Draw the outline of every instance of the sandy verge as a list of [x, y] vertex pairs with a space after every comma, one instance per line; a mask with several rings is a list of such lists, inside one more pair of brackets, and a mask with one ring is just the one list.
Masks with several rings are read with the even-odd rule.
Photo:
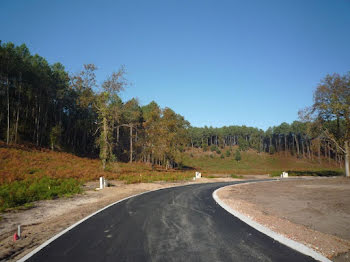
[[[348, 254], [343, 253], [350, 251], [350, 180], [345, 178], [329, 178], [325, 179], [290, 180], [229, 186], [219, 190], [217, 194], [219, 198], [232, 208], [276, 232], [296, 241], [304, 244], [327, 257], [339, 261], [348, 261]], [[340, 253], [344, 254], [338, 257]]]
[[[1, 214], [0, 227], [0, 261], [16, 261], [61, 231], [90, 214], [108, 205], [126, 197], [144, 192], [158, 189], [197, 183], [203, 183], [236, 181], [240, 179], [224, 178], [202, 178], [195, 181], [176, 182], [172, 183], [168, 182], [144, 183], [126, 185], [122, 182], [118, 181], [111, 181], [112, 186], [100, 191], [93, 190], [98, 186], [98, 182], [90, 182], [84, 185], [84, 194], [79, 195], [69, 198], [64, 198], [53, 200], [40, 201], [35, 203], [35, 207], [27, 210], [19, 210]], [[17, 229], [17, 225], [21, 225], [22, 229], [22, 238], [14, 243], [13, 236]], [[254, 177], [248, 177], [253, 179]]]

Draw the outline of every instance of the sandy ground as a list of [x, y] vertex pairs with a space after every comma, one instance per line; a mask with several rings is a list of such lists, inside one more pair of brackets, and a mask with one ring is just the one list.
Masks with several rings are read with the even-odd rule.
[[[55, 200], [40, 201], [35, 203], [35, 207], [27, 210], [18, 210], [1, 214], [0, 225], [0, 261], [15, 261], [22, 257], [38, 246], [58, 233], [83, 218], [107, 205], [129, 196], [143, 192], [157, 189], [196, 183], [224, 182], [225, 181], [236, 181], [239, 179], [225, 178], [202, 178], [193, 181], [170, 183], [161, 182], [155, 183], [144, 183], [127, 185], [119, 181], [111, 181], [112, 186], [99, 191], [93, 190], [98, 186], [98, 182], [89, 182], [84, 187], [84, 194], [79, 195], [69, 198], [63, 198]], [[22, 229], [22, 236], [20, 240], [13, 242], [13, 235], [17, 229], [17, 225], [21, 225]], [[248, 176], [247, 179], [255, 179], [257, 176]], [[258, 176], [260, 178], [268, 178], [264, 176]]]
[[350, 179], [342, 178], [323, 178], [319, 179], [287, 180], [259, 183], [245, 184], [226, 187], [218, 191], [218, 195], [223, 201], [234, 209], [248, 216], [257, 222], [275, 231], [310, 247], [335, 261], [350, 261], [349, 251], [350, 249]]

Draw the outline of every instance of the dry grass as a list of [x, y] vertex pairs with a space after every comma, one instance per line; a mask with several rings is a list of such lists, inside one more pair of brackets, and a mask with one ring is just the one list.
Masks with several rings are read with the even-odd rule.
[[160, 180], [167, 181], [186, 180], [193, 176], [193, 172], [177, 170], [166, 170], [160, 167], [152, 167], [148, 165], [140, 163], [114, 163], [107, 166], [106, 171], [102, 171], [101, 163], [98, 159], [94, 159], [78, 157], [68, 153], [56, 152], [46, 149], [38, 149], [21, 146], [11, 147], [6, 147], [2, 142], [0, 145], [0, 184], [10, 183], [15, 181], [33, 178], [49, 177], [54, 178], [74, 178], [83, 182], [98, 179], [101, 175], [110, 179], [124, 180], [128, 183], [160, 181]]
[[[194, 170], [200, 170], [204, 177], [214, 177], [225, 175], [240, 179], [242, 174], [268, 174], [278, 175], [283, 171], [287, 170], [298, 175], [327, 175], [342, 172], [337, 167], [324, 160], [322, 164], [305, 159], [297, 159], [293, 157], [285, 157], [281, 155], [272, 155], [250, 151], [242, 152], [242, 161], [234, 161], [234, 149], [223, 157], [215, 152], [203, 152], [199, 149], [190, 150], [184, 154], [184, 165], [188, 168], [180, 170], [166, 170], [159, 166], [154, 167], [141, 163], [109, 163], [104, 172], [101, 167], [101, 162], [97, 159], [84, 158], [61, 152], [54, 152], [50, 150], [26, 145], [7, 146], [0, 142], [0, 198], [1, 210], [21, 206], [40, 199], [49, 199], [65, 195], [80, 193], [79, 184], [92, 180], [97, 180], [101, 175], [109, 179], [121, 180], [130, 183], [165, 181], [182, 181], [191, 179], [194, 175]], [[226, 152], [228, 148], [221, 151]]]
[[[184, 162], [185, 166], [190, 167], [190, 169], [182, 170], [167, 170], [158, 166], [153, 168], [149, 165], [141, 163], [113, 163], [107, 166], [106, 171], [102, 171], [101, 163], [98, 159], [94, 159], [78, 157], [68, 153], [56, 152], [46, 149], [31, 148], [27, 146], [15, 146], [7, 147], [4, 143], [0, 143], [0, 184], [9, 183], [16, 181], [35, 177], [36, 178], [46, 177], [57, 178], [74, 178], [83, 182], [91, 180], [97, 180], [101, 175], [110, 179], [124, 180], [129, 183], [160, 181], [172, 181], [189, 179], [194, 176], [194, 169], [201, 171], [204, 176], [209, 176], [213, 174], [271, 174], [285, 170], [294, 171], [313, 171], [317, 170], [328, 171], [342, 171], [339, 167], [325, 160], [320, 165], [316, 160], [312, 161], [307, 159], [297, 159], [291, 156], [287, 157], [283, 155], [271, 155], [264, 153], [257, 153], [251, 150], [241, 153], [242, 157], [241, 161], [234, 161], [234, 153], [231, 153], [231, 156], [222, 158], [215, 152], [203, 152], [199, 149], [190, 150], [185, 153]], [[230, 148], [220, 149], [224, 153]], [[235, 152], [234, 147], [231, 152]]]
[[334, 161], [328, 162], [328, 160], [322, 159], [321, 164], [316, 160], [310, 160], [306, 158], [297, 159], [296, 157], [289, 155], [285, 157], [284, 153], [271, 155], [267, 153], [258, 153], [252, 149], [241, 153], [242, 160], [238, 161], [234, 160], [234, 155], [237, 148], [233, 146], [229, 157], [226, 156], [225, 152], [231, 148], [227, 147], [224, 149], [220, 149], [224, 156], [224, 158], [215, 152], [202, 152], [202, 150], [194, 148], [187, 151], [184, 163], [187, 166], [197, 167], [205, 173], [210, 175], [211, 174], [267, 174], [280, 173], [283, 171], [321, 171], [325, 172], [330, 171], [342, 172], [342, 169]]

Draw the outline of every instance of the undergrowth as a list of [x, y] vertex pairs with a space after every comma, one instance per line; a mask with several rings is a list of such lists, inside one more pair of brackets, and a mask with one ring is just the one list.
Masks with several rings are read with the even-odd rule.
[[290, 176], [302, 176], [306, 175], [317, 176], [332, 176], [343, 175], [342, 169], [335, 165], [324, 161], [320, 164], [316, 161], [305, 159], [297, 159], [293, 157], [284, 157], [280, 155], [270, 155], [249, 150], [241, 152], [242, 160], [237, 162], [231, 152], [236, 148], [229, 148], [223, 149], [222, 154], [216, 146], [205, 152], [200, 149], [187, 150], [183, 156], [185, 168], [166, 170], [160, 166], [153, 166], [141, 163], [109, 163], [104, 172], [101, 167], [101, 162], [97, 159], [84, 158], [61, 152], [56, 152], [46, 149], [36, 149], [24, 147], [7, 147], [0, 143], [0, 211], [13, 208], [24, 207], [30, 207], [33, 201], [72, 195], [81, 192], [81, 185], [85, 182], [98, 179], [101, 175], [111, 180], [121, 180], [129, 184], [133, 183], [163, 181], [181, 181], [193, 179], [196, 170], [201, 172], [203, 177], [213, 178], [223, 176], [230, 176], [234, 178], [242, 178], [242, 174], [270, 174], [274, 176], [279, 176], [283, 170], [288, 172]]
[[26, 206], [30, 208], [30, 203], [35, 201], [49, 199], [54, 199], [58, 197], [67, 196], [71, 196], [82, 192], [81, 183], [75, 179], [71, 178], [59, 179], [55, 179], [47, 177], [41, 178], [29, 178], [27, 179], [4, 184], [0, 186], [0, 211], [2, 211], [13, 208]]
[[[316, 176], [325, 177], [340, 176], [344, 176], [344, 171], [340, 170], [328, 170], [324, 169], [326, 170], [303, 170], [299, 171], [293, 170], [287, 170], [288, 176]], [[282, 173], [282, 171], [274, 171], [270, 173], [272, 177], [279, 177]]]

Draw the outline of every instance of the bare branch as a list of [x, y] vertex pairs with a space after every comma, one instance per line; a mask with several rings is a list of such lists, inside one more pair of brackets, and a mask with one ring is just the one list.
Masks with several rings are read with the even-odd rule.
[[326, 137], [332, 141], [345, 155], [346, 153], [345, 149], [343, 149], [336, 141], [332, 136], [326, 128], [324, 131], [323, 129], [323, 133], [327, 136]]

